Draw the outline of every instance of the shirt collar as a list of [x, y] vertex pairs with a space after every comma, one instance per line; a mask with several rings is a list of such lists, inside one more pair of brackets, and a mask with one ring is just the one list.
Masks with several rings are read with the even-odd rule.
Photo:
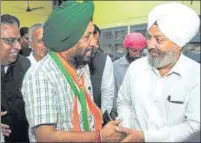
[[185, 66], [184, 60], [185, 62], [185, 57], [181, 52], [181, 54], [178, 60], [171, 70], [170, 71], [168, 75], [174, 73], [178, 74], [178, 75], [182, 76], [185, 71], [185, 69], [184, 69], [186, 65]]
[[129, 63], [127, 59], [126, 60], [126, 55], [124, 55], [120, 60], [120, 64], [123, 65], [129, 65]]
[[[181, 52], [181, 54], [178, 60], [174, 66], [172, 68], [167, 75], [167, 76], [173, 74], [173, 73], [178, 75], [181, 76], [182, 76], [185, 70], [184, 67], [185, 69], [185, 62], [184, 64], [185, 58], [185, 57]], [[159, 71], [156, 69], [152, 67], [151, 67], [154, 72], [158, 75], [160, 75]]]
[[9, 67], [9, 65], [5, 65], [7, 66], [4, 66], [4, 71], [6, 74]]
[[32, 65], [37, 63], [37, 62], [34, 56], [33, 57], [33, 53], [32, 51], [28, 57], [27, 57], [30, 61]]
[[11, 63], [8, 65], [4, 65], [4, 72], [7, 73], [9, 67], [11, 67], [15, 65], [16, 65], [16, 63], [19, 57], [19, 54], [15, 62]]

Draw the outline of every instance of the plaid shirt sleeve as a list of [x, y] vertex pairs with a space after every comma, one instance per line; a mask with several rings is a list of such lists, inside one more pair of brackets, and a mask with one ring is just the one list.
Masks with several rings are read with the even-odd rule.
[[32, 128], [36, 126], [48, 124], [56, 124], [57, 119], [56, 100], [54, 99], [56, 94], [53, 86], [50, 81], [48, 75], [42, 72], [35, 72], [34, 74], [30, 72], [25, 76], [25, 77], [23, 81], [22, 90], [23, 98], [25, 102], [25, 109], [26, 115], [31, 129]]

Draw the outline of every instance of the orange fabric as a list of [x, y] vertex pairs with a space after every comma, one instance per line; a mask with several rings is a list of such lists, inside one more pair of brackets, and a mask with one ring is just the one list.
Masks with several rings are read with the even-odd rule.
[[[76, 70], [71, 67], [61, 56], [57, 53], [58, 56], [65, 68], [70, 74], [72, 77], [74, 81], [78, 86], [80, 89], [83, 88], [84, 88], [86, 98], [87, 102], [86, 100], [89, 110], [89, 112], [93, 115], [95, 123], [95, 129], [97, 130], [102, 128], [103, 119], [102, 118], [102, 113], [101, 111], [95, 103], [91, 99], [91, 98], [88, 93], [85, 86], [84, 81], [84, 75], [82, 74], [80, 82], [78, 79], [77, 75]], [[74, 102], [73, 120], [73, 131], [81, 131], [79, 118], [78, 109], [78, 98], [76, 95], [73, 102]]]
[[80, 128], [79, 121], [79, 117], [78, 112], [75, 111], [78, 111], [78, 107], [77, 102], [78, 104], [78, 100], [77, 96], [75, 96], [74, 101], [74, 105], [73, 118], [73, 131], [80, 131], [81, 129]]

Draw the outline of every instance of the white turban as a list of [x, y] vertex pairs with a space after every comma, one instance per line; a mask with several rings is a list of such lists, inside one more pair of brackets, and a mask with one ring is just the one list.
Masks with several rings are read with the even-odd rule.
[[182, 47], [186, 45], [197, 33], [199, 29], [200, 25], [200, 20], [196, 12], [189, 7], [180, 3], [174, 2], [170, 2], [172, 3], [161, 4], [157, 6], [149, 13], [148, 20], [148, 25], [147, 30], [149, 30], [152, 25], [156, 22], [161, 32], [168, 37], [171, 41], [175, 43], [179, 46]]

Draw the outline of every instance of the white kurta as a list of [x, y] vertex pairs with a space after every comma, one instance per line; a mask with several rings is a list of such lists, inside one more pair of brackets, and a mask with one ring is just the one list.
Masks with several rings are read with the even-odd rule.
[[200, 64], [188, 58], [183, 55], [181, 55], [179, 60], [167, 76], [161, 77], [158, 71], [150, 67], [147, 61], [147, 57], [139, 59], [133, 62], [128, 69], [123, 82], [121, 86], [118, 94], [117, 105], [119, 117], [123, 119], [122, 125], [128, 127], [135, 129], [144, 131], [145, 141], [148, 142], [154, 142], [158, 141], [162, 142], [167, 141], [181, 141], [192, 134], [200, 129]]
[[102, 77], [101, 90], [101, 109], [103, 113], [104, 113], [107, 109], [110, 114], [111, 111], [113, 106], [114, 94], [114, 79], [113, 68], [113, 64], [111, 58], [108, 56], [107, 56], [105, 65]]

